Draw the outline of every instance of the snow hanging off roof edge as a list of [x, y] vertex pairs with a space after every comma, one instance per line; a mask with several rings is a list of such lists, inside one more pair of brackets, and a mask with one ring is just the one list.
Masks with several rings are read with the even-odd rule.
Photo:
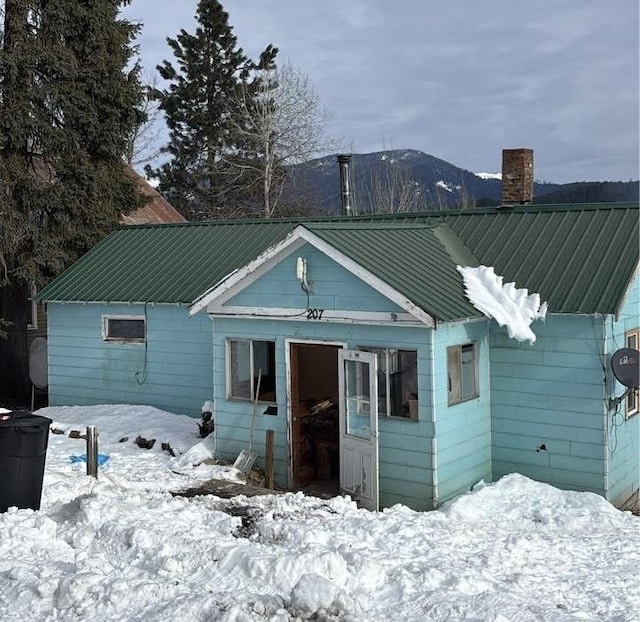
[[528, 341], [532, 345], [536, 342], [536, 336], [530, 327], [533, 320], [540, 319], [545, 320], [547, 309], [547, 302], [541, 303], [539, 293], [529, 294], [527, 289], [516, 289], [515, 283], [503, 284], [503, 277], [495, 274], [494, 268], [485, 266], [471, 267], [455, 266], [463, 278], [467, 297], [474, 307], [488, 317], [495, 319], [500, 326], [506, 326], [510, 338], [514, 338], [519, 341]]

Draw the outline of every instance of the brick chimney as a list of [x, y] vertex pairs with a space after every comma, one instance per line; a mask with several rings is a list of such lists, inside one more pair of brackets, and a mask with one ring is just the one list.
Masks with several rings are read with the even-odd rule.
[[533, 150], [525, 148], [519, 148], [515, 149], [503, 149], [502, 154], [502, 206], [528, 204], [533, 201], [533, 186], [534, 180], [533, 157]]

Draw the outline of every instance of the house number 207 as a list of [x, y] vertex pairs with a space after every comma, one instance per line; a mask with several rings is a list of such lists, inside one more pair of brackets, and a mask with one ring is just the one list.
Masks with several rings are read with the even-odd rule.
[[307, 310], [307, 319], [310, 320], [317, 320], [321, 319], [324, 311], [324, 309], [310, 308], [308, 309]]

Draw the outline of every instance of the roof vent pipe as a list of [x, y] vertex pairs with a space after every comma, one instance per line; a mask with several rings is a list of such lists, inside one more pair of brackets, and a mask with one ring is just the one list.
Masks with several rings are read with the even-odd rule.
[[351, 155], [342, 154], [337, 156], [340, 174], [340, 187], [341, 199], [342, 215], [347, 216], [353, 215], [350, 178], [350, 165]]

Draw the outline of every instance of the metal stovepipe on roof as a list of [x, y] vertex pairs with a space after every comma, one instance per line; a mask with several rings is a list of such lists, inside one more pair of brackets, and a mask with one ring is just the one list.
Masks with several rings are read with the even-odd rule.
[[340, 187], [341, 199], [342, 215], [349, 216], [353, 214], [350, 178], [350, 165], [351, 155], [345, 154], [341, 154], [337, 156], [338, 164], [339, 162], [340, 180]]

